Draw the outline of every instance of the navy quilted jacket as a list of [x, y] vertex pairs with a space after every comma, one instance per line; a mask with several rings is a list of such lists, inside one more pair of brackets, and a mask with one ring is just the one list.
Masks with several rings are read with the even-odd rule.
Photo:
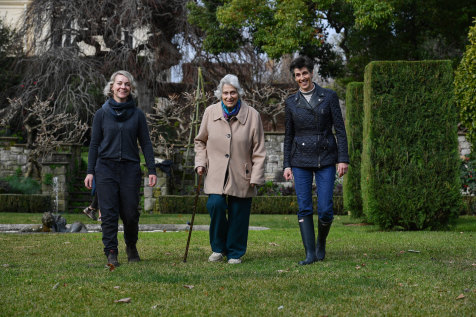
[[[309, 103], [299, 91], [296, 94], [289, 96], [285, 102], [285, 124], [284, 157], [283, 168], [292, 167], [315, 167], [319, 168], [325, 166], [340, 163], [349, 163], [346, 132], [337, 94], [333, 90], [323, 88], [314, 83], [316, 88]], [[334, 127], [335, 136], [333, 132], [332, 127]]]

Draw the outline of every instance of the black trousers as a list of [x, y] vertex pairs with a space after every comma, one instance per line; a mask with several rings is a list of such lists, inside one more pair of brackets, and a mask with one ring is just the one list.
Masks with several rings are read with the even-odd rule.
[[98, 159], [95, 168], [95, 177], [97, 194], [101, 211], [102, 240], [104, 245], [104, 251], [106, 255], [112, 250], [117, 253], [118, 251], [118, 242], [117, 238], [119, 217], [122, 219], [124, 227], [124, 237], [126, 245], [136, 245], [138, 238], [138, 227], [140, 214], [138, 210], [141, 175], [140, 165], [136, 162], [126, 161], [116, 161], [104, 159]]

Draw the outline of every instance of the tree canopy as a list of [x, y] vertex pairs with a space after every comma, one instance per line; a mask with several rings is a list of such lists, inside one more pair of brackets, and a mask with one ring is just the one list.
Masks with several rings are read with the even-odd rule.
[[[320, 75], [325, 77], [332, 76], [362, 81], [363, 69], [367, 63], [373, 60], [412, 60], [442, 58], [460, 59], [466, 42], [466, 36], [472, 17], [476, 15], [476, 4], [471, 0], [462, 0], [450, 2], [445, 0], [291, 0], [284, 1], [268, 0], [212, 0], [189, 3], [189, 21], [203, 31], [204, 35], [203, 43], [205, 50], [212, 53], [229, 52], [237, 49], [245, 43], [251, 43], [257, 50], [267, 53], [270, 58], [277, 59], [286, 54], [298, 52], [314, 57], [319, 66]], [[340, 35], [337, 46], [343, 53], [342, 59], [333, 48], [327, 31], [330, 26]]]

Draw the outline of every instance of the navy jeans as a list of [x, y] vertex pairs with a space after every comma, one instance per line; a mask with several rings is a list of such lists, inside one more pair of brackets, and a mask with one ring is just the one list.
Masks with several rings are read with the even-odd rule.
[[306, 168], [292, 167], [292, 171], [294, 178], [295, 188], [299, 210], [297, 214], [299, 218], [313, 214], [312, 191], [313, 175], [315, 177], [317, 200], [317, 207], [318, 219], [324, 222], [331, 222], [333, 219], [333, 193], [336, 169], [335, 164], [320, 168]]
[[[211, 248], [213, 252], [222, 253], [226, 254], [229, 259], [239, 259], [246, 253], [250, 214], [252, 198], [241, 198], [230, 196], [214, 194], [210, 194], [207, 202], [207, 206], [211, 219], [209, 232]], [[226, 214], [228, 208], [228, 219]]]
[[97, 194], [101, 211], [101, 217], [102, 239], [104, 246], [104, 251], [106, 255], [112, 250], [117, 254], [118, 248], [118, 242], [117, 238], [119, 217], [122, 219], [124, 227], [124, 237], [126, 245], [135, 245], [138, 239], [138, 227], [140, 214], [138, 210], [140, 185], [141, 179], [141, 172], [139, 163], [128, 161], [117, 161], [102, 159], [98, 159], [95, 168], [95, 177]]

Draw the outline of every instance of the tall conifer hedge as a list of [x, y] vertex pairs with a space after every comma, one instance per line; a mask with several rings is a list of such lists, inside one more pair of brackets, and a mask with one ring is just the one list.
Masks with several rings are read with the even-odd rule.
[[344, 177], [343, 195], [344, 203], [344, 211], [350, 212], [353, 217], [362, 217], [361, 179], [361, 162], [363, 125], [363, 90], [364, 82], [352, 82], [347, 85], [346, 94], [346, 119], [345, 123], [347, 135], [350, 162], [348, 172]]
[[452, 69], [450, 61], [422, 61], [418, 62], [399, 61], [395, 62], [372, 62], [366, 66], [364, 78], [364, 119], [361, 179], [363, 210], [369, 221], [379, 224], [383, 228], [401, 226], [407, 229], [439, 228], [447, 224], [449, 220], [457, 216], [461, 202], [459, 174], [459, 161], [457, 137], [457, 111], [453, 102]]

